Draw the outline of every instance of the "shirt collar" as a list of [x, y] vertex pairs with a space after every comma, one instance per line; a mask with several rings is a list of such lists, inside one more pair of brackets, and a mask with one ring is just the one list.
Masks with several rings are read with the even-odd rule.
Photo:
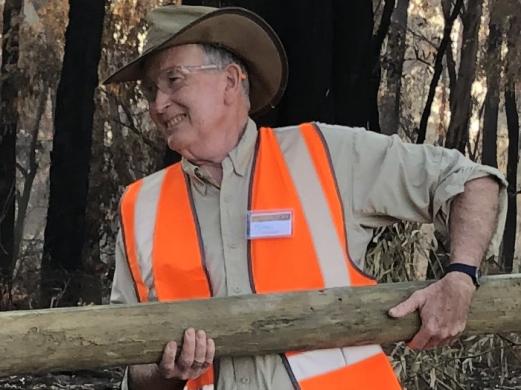
[[234, 172], [241, 177], [245, 175], [249, 165], [250, 160], [254, 152], [258, 134], [257, 126], [251, 118], [248, 118], [246, 128], [241, 138], [235, 148], [230, 151], [229, 156], [233, 166]]
[[[234, 172], [241, 177], [245, 175], [255, 148], [258, 134], [256, 123], [249, 117], [246, 126], [246, 127], [238, 143], [228, 154], [227, 158], [229, 158], [232, 164]], [[203, 193], [206, 193], [206, 185], [209, 185], [207, 174], [204, 170], [193, 164], [183, 157], [181, 161], [183, 170], [194, 182], [197, 189]]]

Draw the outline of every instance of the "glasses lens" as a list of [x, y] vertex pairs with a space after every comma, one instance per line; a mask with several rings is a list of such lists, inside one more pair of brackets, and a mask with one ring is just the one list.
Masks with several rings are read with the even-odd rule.
[[181, 71], [180, 67], [176, 67], [174, 68], [166, 70], [160, 74], [157, 81], [157, 85], [160, 90], [166, 93], [171, 95], [175, 93], [181, 84], [186, 75], [187, 74]]

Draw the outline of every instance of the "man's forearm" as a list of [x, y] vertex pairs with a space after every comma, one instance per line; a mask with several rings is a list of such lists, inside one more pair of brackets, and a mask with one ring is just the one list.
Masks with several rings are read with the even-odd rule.
[[146, 390], [150, 389], [159, 390], [182, 390], [187, 382], [183, 380], [169, 379], [164, 379], [160, 374], [157, 364], [149, 364], [147, 365], [139, 365], [129, 366], [128, 375], [128, 390]]
[[497, 223], [499, 185], [493, 177], [482, 177], [465, 183], [465, 191], [457, 196], [452, 203], [450, 219], [451, 262], [455, 262], [478, 266], [484, 256], [489, 245]]

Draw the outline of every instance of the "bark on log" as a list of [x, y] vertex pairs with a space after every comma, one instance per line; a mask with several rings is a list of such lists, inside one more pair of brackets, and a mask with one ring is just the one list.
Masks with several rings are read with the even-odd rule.
[[[150, 303], [130, 306], [122, 305], [51, 309], [0, 313], [0, 376], [68, 369], [84, 369], [126, 364], [158, 362], [165, 343], [170, 340], [180, 341], [183, 330], [189, 327], [206, 330], [215, 341], [218, 355], [247, 355], [351, 345], [380, 344], [410, 339], [420, 325], [418, 315], [414, 314], [398, 320], [387, 316], [388, 309], [430, 282], [383, 284], [375, 287], [342, 288], [274, 295], [252, 295], [170, 303]], [[466, 332], [468, 334], [521, 331], [521, 274], [489, 277], [475, 295]]]

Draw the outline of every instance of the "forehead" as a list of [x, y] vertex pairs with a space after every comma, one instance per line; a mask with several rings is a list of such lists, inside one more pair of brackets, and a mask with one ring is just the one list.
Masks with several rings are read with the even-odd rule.
[[163, 70], [178, 65], [200, 65], [204, 63], [204, 53], [200, 45], [196, 44], [186, 44], [165, 49], [157, 53], [151, 55], [146, 61], [144, 65], [145, 76], [151, 79], [154, 75]]

